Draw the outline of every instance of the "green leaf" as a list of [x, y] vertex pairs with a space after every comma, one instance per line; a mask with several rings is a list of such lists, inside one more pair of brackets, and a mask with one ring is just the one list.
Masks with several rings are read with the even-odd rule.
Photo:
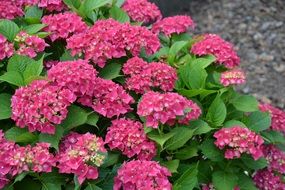
[[74, 190], [80, 190], [81, 189], [81, 185], [79, 183], [78, 179], [76, 175], [74, 175], [74, 180], [73, 180], [75, 185]]
[[171, 173], [177, 173], [177, 169], [179, 166], [180, 160], [177, 159], [173, 160], [172, 160], [159, 163], [163, 166], [167, 167]]
[[248, 116], [248, 119], [246, 123], [248, 127], [249, 128], [254, 131], [257, 132], [263, 131], [269, 128], [271, 124], [271, 119], [270, 114], [266, 112], [257, 111], [252, 113]]
[[26, 56], [18, 55], [17, 54], [15, 55], [9, 59], [7, 66], [7, 70], [8, 72], [12, 71], [16, 71], [20, 73], [23, 73], [25, 70], [28, 64], [32, 63], [33, 61], [34, 63], [34, 60]]
[[190, 190], [194, 189], [194, 188], [198, 183], [198, 177], [197, 179], [198, 171], [198, 164], [194, 164], [188, 167], [190, 168], [184, 172], [175, 182], [173, 186], [173, 190]]
[[224, 123], [224, 127], [228, 128], [229, 127], [237, 126], [246, 127], [244, 128], [248, 127], [242, 122], [237, 120], [232, 120], [228, 121]]
[[80, 14], [85, 15], [86, 15], [95, 9], [102, 7], [108, 4], [111, 4], [112, 2], [112, 0], [95, 0], [97, 1], [91, 0], [84, 0], [81, 5], [79, 9]]
[[207, 122], [206, 122], [202, 120], [194, 120], [196, 121], [192, 121], [190, 122], [190, 126], [191, 128], [195, 128], [195, 129], [193, 133], [193, 135], [199, 135], [207, 133], [212, 130], [214, 129], [210, 127]]
[[214, 99], [214, 100], [210, 106], [206, 117], [208, 120], [216, 126], [221, 126], [225, 120], [227, 113], [226, 107], [223, 101], [222, 100], [219, 95]]
[[164, 144], [167, 140], [168, 140], [174, 136], [174, 134], [175, 133], [171, 132], [164, 134], [158, 134], [158, 132], [156, 131], [152, 131], [152, 132], [147, 134], [148, 138], [154, 141], [160, 145], [162, 148]]
[[234, 188], [237, 184], [238, 178], [235, 174], [229, 173], [227, 173], [223, 171], [217, 171], [212, 174], [212, 178], [214, 187], [218, 190], [233, 190]]
[[0, 120], [6, 119], [10, 118], [11, 114], [11, 97], [13, 97], [9, 94], [3, 93], [1, 94], [0, 95]]
[[116, 6], [120, 7], [124, 4], [125, 0], [116, 0]]
[[120, 8], [116, 6], [114, 6], [110, 9], [109, 14], [110, 12], [110, 17], [122, 23], [129, 22], [130, 22], [130, 19], [128, 15], [125, 11]]
[[81, 3], [81, 1], [79, 0], [63, 0], [64, 3], [74, 11], [80, 7]]
[[51, 183], [58, 184], [62, 185], [65, 184], [67, 178], [63, 175], [53, 171], [54, 172], [48, 173], [44, 173], [39, 176], [39, 180], [43, 183]]
[[22, 29], [25, 31], [29, 34], [31, 34], [29, 35], [35, 34], [41, 30], [47, 25], [43, 24], [33, 24], [31, 25], [26, 26]]
[[40, 21], [43, 14], [43, 10], [38, 8], [37, 6], [30, 6], [32, 7], [28, 7], [26, 12], [25, 14], [25, 18], [28, 19], [32, 19], [30, 18]]
[[199, 89], [185, 90], [187, 89], [182, 89], [178, 90], [178, 93], [189, 98], [190, 98], [200, 95], [204, 97], [208, 96], [209, 95], [218, 92], [215, 90]]
[[20, 75], [22, 74], [16, 71], [10, 71], [5, 73], [1, 76], [0, 77], [0, 81], [4, 81], [9, 83], [13, 85], [19, 86], [23, 86], [25, 85], [23, 77], [24, 76]]
[[42, 56], [42, 58], [40, 60], [31, 62], [32, 63], [28, 64], [23, 74], [24, 78], [25, 84], [30, 84], [28, 83], [32, 81], [30, 79], [36, 76], [40, 76], [40, 75], [42, 71], [44, 66], [43, 65], [43, 60], [44, 56]]
[[99, 115], [93, 112], [94, 113], [92, 113], [89, 115], [88, 116], [86, 123], [93, 126], [97, 126], [97, 123], [99, 119]]
[[68, 109], [68, 113], [67, 118], [63, 121], [61, 125], [62, 125], [65, 131], [69, 131], [71, 129], [84, 124], [85, 123], [86, 123], [88, 117], [88, 113], [86, 113], [86, 111], [80, 107], [79, 106], [71, 105]]
[[243, 173], [242, 173], [237, 177], [239, 177], [238, 182], [238, 186], [240, 189], [241, 190], [258, 190], [254, 184], [252, 178], [248, 176]]
[[14, 40], [14, 39], [19, 31], [20, 30], [18, 26], [13, 21], [7, 20], [0, 20], [0, 33], [6, 37], [9, 41], [13, 42]]
[[243, 155], [241, 159], [245, 166], [246, 166], [251, 169], [257, 170], [265, 168], [267, 166], [267, 162], [265, 158], [261, 158], [257, 160], [255, 160], [251, 157], [247, 155]]
[[42, 190], [61, 190], [61, 185], [52, 183], [45, 183], [43, 184], [42, 182]]
[[37, 140], [37, 136], [32, 133], [31, 133], [25, 128], [13, 127], [11, 128], [5, 132], [5, 136], [7, 140], [13, 141], [19, 143], [31, 143]]
[[62, 137], [63, 137], [63, 133], [64, 131], [62, 127], [58, 125], [57, 127], [56, 125], [56, 130], [55, 134], [49, 134], [41, 133], [39, 136], [39, 141], [41, 142], [45, 142], [50, 143], [51, 147], [56, 148], [54, 149], [58, 150], [59, 143]]
[[86, 186], [85, 190], [102, 190], [102, 189], [95, 185], [96, 184], [88, 183], [87, 188]]
[[107, 158], [106, 159], [102, 165], [101, 167], [105, 168], [115, 164], [118, 162], [120, 155], [119, 153], [108, 152]]
[[269, 131], [265, 131], [261, 132], [261, 133], [265, 140], [269, 142], [269, 143], [278, 144], [285, 144], [285, 136], [280, 132], [271, 130]]
[[179, 41], [177, 42], [176, 42], [171, 46], [169, 51], [168, 58], [167, 62], [171, 64], [173, 64], [175, 60], [176, 56], [180, 50], [187, 46], [188, 44], [188, 42], [186, 41]]
[[192, 138], [193, 134], [193, 129], [190, 129], [192, 128], [181, 126], [183, 127], [179, 127], [172, 129], [174, 130], [170, 131], [174, 133], [174, 136], [167, 141], [165, 147], [166, 149], [170, 150], [174, 150], [179, 148], [183, 146]]
[[231, 102], [237, 110], [245, 112], [253, 112], [258, 110], [258, 102], [255, 97], [248, 95], [238, 95], [238, 96], [231, 101]]
[[199, 149], [202, 151], [203, 155], [211, 160], [216, 162], [221, 161], [223, 160], [224, 156], [221, 150], [218, 149], [214, 144], [214, 139], [208, 139], [206, 140], [200, 145]]
[[65, 51], [60, 58], [60, 61], [72, 61], [76, 59], [75, 57], [71, 56], [70, 50], [65, 50]]
[[197, 67], [197, 66], [205, 69], [207, 67], [211, 64], [215, 62], [216, 60], [216, 58], [212, 55], [206, 55], [206, 56], [196, 59], [191, 63], [194, 66], [192, 67]]
[[188, 146], [182, 149], [177, 151], [175, 154], [175, 158], [182, 160], [186, 160], [196, 156], [198, 156], [198, 148], [196, 144], [192, 144], [194, 145]]
[[119, 74], [122, 67], [122, 65], [115, 63], [111, 63], [107, 65], [101, 70], [101, 71], [99, 75], [102, 77], [102, 78], [111, 80], [120, 76], [120, 74]]

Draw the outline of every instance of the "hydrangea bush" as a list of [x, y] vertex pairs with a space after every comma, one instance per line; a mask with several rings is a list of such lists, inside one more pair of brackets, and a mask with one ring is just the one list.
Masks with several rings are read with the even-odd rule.
[[240, 67], [240, 60], [232, 44], [215, 34], [194, 34], [195, 23], [190, 16], [181, 15], [164, 18], [156, 5], [146, 0], [0, 0], [0, 176], [0, 189], [13, 190], [80, 190], [243, 190], [285, 190], [285, 112], [265, 102], [258, 102], [253, 96], [241, 94], [235, 90], [235, 86], [246, 83], [246, 75]]

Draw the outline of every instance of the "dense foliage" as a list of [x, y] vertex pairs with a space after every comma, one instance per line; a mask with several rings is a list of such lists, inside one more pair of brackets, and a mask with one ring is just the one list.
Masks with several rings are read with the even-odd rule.
[[232, 45], [216, 34], [193, 35], [191, 30], [196, 26], [191, 17], [182, 15], [164, 18], [156, 5], [144, 0], [0, 0], [0, 171], [0, 189], [38, 190], [82, 189], [87, 190], [190, 190], [195, 189], [210, 190], [285, 190], [285, 112], [268, 104], [259, 102], [253, 96], [240, 94], [234, 89], [235, 85], [246, 83], [246, 75], [239, 66], [240, 60]]

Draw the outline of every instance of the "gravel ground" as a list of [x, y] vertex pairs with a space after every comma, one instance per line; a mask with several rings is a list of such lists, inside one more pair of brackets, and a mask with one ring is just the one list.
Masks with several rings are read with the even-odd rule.
[[270, 102], [279, 107], [285, 108], [285, 0], [177, 0], [173, 1], [165, 0], [154, 0], [162, 10], [165, 16], [180, 14], [189, 14], [197, 24], [195, 33], [215, 33], [220, 35], [225, 39], [233, 43], [241, 59], [241, 65], [247, 74], [247, 84], [240, 89], [242, 92], [253, 94], [263, 101]]

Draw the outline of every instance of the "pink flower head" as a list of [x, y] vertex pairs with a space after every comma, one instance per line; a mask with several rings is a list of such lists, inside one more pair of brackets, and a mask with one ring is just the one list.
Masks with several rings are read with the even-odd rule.
[[7, 19], [11, 20], [17, 17], [23, 16], [24, 15], [24, 11], [23, 11], [21, 6], [17, 6], [19, 5], [15, 2], [10, 0], [0, 0], [0, 19]]
[[80, 60], [75, 60], [77, 61], [73, 61], [59, 62], [48, 71], [48, 78], [58, 86], [62, 87], [67, 88], [71, 91], [77, 96], [81, 96], [86, 95], [92, 96], [96, 83], [96, 78], [97, 72], [93, 66], [89, 64], [88, 65], [88, 61]]
[[256, 185], [259, 190], [284, 190], [285, 188], [285, 184], [282, 180], [282, 178], [281, 176], [276, 174], [272, 171], [267, 169], [262, 169], [264, 170], [258, 170], [254, 176], [253, 179]]
[[146, 0], [126, 0], [122, 7], [123, 10], [127, 12], [127, 13], [133, 21], [140, 22], [148, 23], [156, 21], [161, 19], [162, 17], [161, 13], [159, 9], [155, 4], [150, 2]]
[[273, 130], [281, 132], [285, 135], [285, 112], [277, 108], [276, 108], [269, 104], [260, 104], [259, 107], [260, 110], [264, 112], [269, 112], [271, 116], [271, 125], [270, 129]]
[[[207, 184], [202, 186], [202, 190], [216, 190], [213, 184], [211, 183]], [[233, 190], [240, 190], [240, 188], [236, 186]]]
[[47, 70], [51, 69], [51, 68], [59, 63], [59, 61], [51, 60], [47, 60], [49, 61], [44, 61], [44, 66]]
[[147, 28], [138, 26], [133, 26], [128, 23], [123, 24], [111, 19], [105, 20], [100, 20], [95, 23], [89, 30], [84, 33], [78, 34], [73, 36], [67, 40], [67, 48], [72, 50], [72, 55], [80, 55], [84, 54], [84, 59], [91, 60], [100, 67], [104, 67], [107, 60], [126, 56], [129, 51], [133, 56], [139, 55], [143, 47], [147, 54], [153, 54], [159, 49], [160, 45], [159, 39], [153, 34]]
[[47, 10], [51, 12], [54, 11], [59, 11], [57, 12], [67, 9], [66, 5], [64, 4], [63, 0], [38, 0], [38, 7], [42, 8], [46, 8]]
[[149, 64], [145, 62], [140, 58], [136, 57], [129, 59], [123, 68], [123, 72], [127, 75], [131, 75], [129, 76], [131, 77], [127, 78], [126, 85], [129, 90], [133, 90], [137, 93], [143, 94], [145, 92], [149, 91], [153, 89], [160, 89], [164, 91], [172, 91], [175, 85], [175, 80], [176, 82], [177, 78], [176, 70], [170, 66], [164, 63], [157, 62], [153, 62]]
[[173, 34], [178, 34], [187, 32], [188, 28], [192, 28], [192, 30], [195, 26], [195, 24], [190, 16], [184, 16], [180, 15], [178, 16], [174, 16], [165, 18], [154, 23], [152, 27], [152, 31], [156, 34], [159, 34], [160, 32], [166, 35], [166, 36], [170, 36]]
[[129, 162], [125, 162], [119, 170], [118, 169], [117, 175], [114, 180], [114, 185], [113, 189], [116, 190], [124, 189], [125, 190], [138, 190], [136, 189], [143, 190], [171, 190], [172, 186], [168, 179], [168, 177], [172, 175], [171, 174], [169, 170], [167, 168], [160, 166], [157, 162], [153, 161], [146, 161], [134, 160]]
[[170, 93], [172, 92], [162, 94], [155, 92], [150, 91], [143, 95], [141, 100], [138, 105], [138, 110], [137, 112], [139, 116], [146, 118], [146, 127], [158, 128], [159, 123], [171, 125], [174, 125], [176, 121], [182, 124], [188, 124], [190, 120], [194, 120], [198, 118], [201, 114], [201, 110], [197, 104], [176, 93]]
[[[14, 48], [12, 43], [9, 43], [5, 37], [1, 34], [0, 35], [0, 60], [2, 60], [6, 58], [8, 58], [12, 56], [14, 52]], [[1, 5], [1, 1], [0, 3]]]
[[119, 115], [127, 113], [131, 109], [130, 104], [134, 103], [134, 99], [128, 94], [126, 92], [123, 88], [123, 87], [117, 84], [110, 80], [100, 79], [102, 78], [97, 78], [96, 83], [96, 85], [93, 90], [93, 95], [91, 96], [85, 96], [81, 97], [78, 101], [82, 104], [86, 106], [92, 107], [95, 111], [108, 118], [112, 118], [114, 116], [119, 116]]
[[285, 174], [285, 152], [282, 151], [275, 146], [273, 145], [265, 145], [263, 148], [263, 152], [265, 157], [267, 160], [269, 164], [269, 168], [273, 170], [277, 171], [282, 174]]
[[224, 40], [219, 36], [215, 34], [204, 34], [201, 40], [193, 44], [191, 51], [194, 55], [202, 56], [210, 54], [214, 55], [216, 58], [216, 62], [221, 65], [223, 65], [227, 68], [231, 69], [240, 64], [240, 59], [237, 54], [232, 45], [232, 44]]
[[245, 73], [241, 70], [229, 70], [231, 71], [226, 71], [221, 74], [220, 83], [224, 85], [222, 86], [226, 86], [224, 87], [231, 85], [240, 84], [244, 84], [246, 82], [246, 78]]
[[119, 149], [125, 155], [129, 158], [134, 157], [132, 156], [137, 156], [139, 160], [150, 160], [155, 156], [156, 152], [156, 148], [155, 143], [149, 140], [144, 132], [143, 125], [139, 122], [128, 119], [118, 119], [112, 121], [112, 125], [108, 128], [108, 132], [107, 132], [105, 141], [112, 150], [115, 149]]
[[88, 133], [84, 134], [72, 133], [71, 135], [67, 135], [62, 142], [60, 146], [60, 150], [56, 157], [58, 162], [59, 173], [71, 173], [75, 174], [78, 178], [79, 183], [81, 184], [87, 179], [98, 179], [98, 171], [97, 167], [102, 165], [106, 157], [106, 149], [104, 148], [104, 144], [103, 140], [95, 135]]
[[21, 55], [25, 55], [30, 57], [33, 58], [37, 56], [37, 53], [45, 51], [44, 50], [46, 46], [47, 48], [48, 44], [46, 44], [44, 40], [36, 36], [32, 36], [23, 31], [22, 31], [16, 36], [15, 41], [17, 41], [19, 44], [19, 49], [17, 50], [17, 54]]
[[225, 154], [225, 158], [230, 159], [238, 158], [244, 153], [251, 154], [254, 159], [254, 160], [258, 160], [259, 158], [263, 156], [262, 149], [263, 141], [262, 137], [247, 128], [245, 128], [238, 126], [234, 126], [230, 128], [223, 128], [214, 133], [214, 137], [216, 138], [215, 145], [220, 149], [226, 149]]
[[44, 16], [42, 19], [43, 24], [46, 24], [47, 26], [44, 30], [51, 33], [49, 36], [52, 41], [54, 41], [58, 39], [66, 39], [75, 34], [81, 33], [87, 30], [88, 26], [83, 22], [81, 17], [74, 13], [68, 12], [64, 12], [66, 13], [59, 13], [57, 14]]
[[11, 118], [16, 122], [17, 126], [23, 128], [27, 126], [30, 132], [39, 131], [44, 133], [55, 134], [55, 125], [60, 124], [66, 117], [68, 112], [67, 107], [76, 100], [76, 96], [71, 91], [67, 89], [63, 89], [56, 86], [52, 85], [47, 81], [41, 80], [32, 82], [29, 86], [18, 88], [12, 98], [12, 114]]

